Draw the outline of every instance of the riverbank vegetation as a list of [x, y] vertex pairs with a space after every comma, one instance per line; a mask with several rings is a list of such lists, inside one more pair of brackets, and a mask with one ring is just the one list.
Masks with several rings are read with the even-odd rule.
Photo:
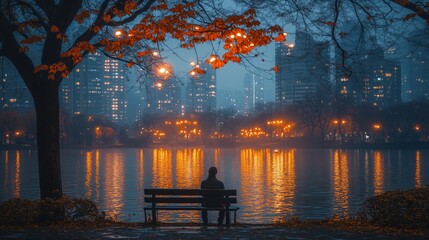
[[[76, 147], [121, 147], [174, 146], [243, 146], [304, 147], [323, 147], [376, 148], [429, 148], [429, 117], [428, 112], [423, 110], [429, 108], [429, 102], [411, 102], [396, 105], [382, 110], [370, 105], [350, 106], [340, 113], [326, 110], [323, 116], [318, 116], [324, 121], [316, 121], [316, 116], [309, 114], [316, 111], [307, 110], [306, 105], [293, 105], [275, 113], [271, 104], [260, 105], [252, 114], [244, 116], [233, 109], [224, 109], [214, 112], [200, 113], [188, 118], [166, 115], [146, 114], [141, 119], [131, 126], [120, 126], [109, 121], [101, 116], [69, 115], [61, 113], [61, 129], [60, 140], [61, 146], [65, 148]], [[36, 146], [34, 119], [34, 114], [14, 112], [1, 112], [0, 120], [0, 148], [30, 148]]]
[[[360, 232], [369, 232], [387, 234], [401, 234], [417, 236], [429, 236], [429, 186], [403, 191], [391, 191], [368, 198], [364, 201], [360, 210], [351, 216], [334, 216], [330, 218], [321, 220], [303, 220], [296, 217], [289, 217], [274, 224], [268, 224], [277, 227], [293, 227], [314, 229], [317, 228], [332, 228], [340, 230]], [[44, 226], [67, 228], [84, 227], [88, 228], [95, 227], [141, 227], [145, 223], [127, 223], [106, 217], [106, 214], [98, 209], [96, 204], [90, 200], [65, 197], [57, 200], [50, 199], [40, 200], [25, 200], [17, 198], [0, 203], [0, 228], [28, 228]], [[193, 223], [182, 224], [183, 225], [193, 225]]]

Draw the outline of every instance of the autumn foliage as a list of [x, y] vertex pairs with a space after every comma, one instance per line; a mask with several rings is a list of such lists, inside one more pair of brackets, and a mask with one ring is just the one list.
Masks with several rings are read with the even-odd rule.
[[[266, 45], [273, 41], [285, 41], [282, 28], [276, 25], [262, 27], [255, 9], [249, 9], [240, 13], [230, 14], [220, 17], [208, 16], [201, 4], [196, 2], [170, 3], [164, 0], [155, 1], [151, 4], [142, 5], [141, 1], [127, 0], [118, 2], [108, 7], [102, 5], [104, 11], [83, 8], [75, 15], [74, 20], [80, 24], [92, 21], [86, 33], [76, 39], [74, 43], [60, 55], [60, 61], [48, 64], [42, 63], [34, 69], [35, 74], [46, 70], [49, 79], [62, 79], [66, 77], [72, 68], [80, 62], [85, 54], [94, 52], [98, 49], [110, 55], [128, 62], [130, 67], [154, 57], [150, 46], [156, 46], [170, 38], [180, 40], [180, 47], [188, 49], [207, 42], [217, 42], [222, 44], [223, 50], [221, 55], [217, 55], [216, 60], [207, 59], [206, 62], [214, 68], [219, 68], [230, 62], [240, 63], [243, 56], [249, 54], [258, 47]], [[47, 36], [53, 34], [57, 40], [67, 44], [70, 38], [66, 33], [66, 29], [49, 22], [47, 34], [29, 35], [20, 41], [21, 52], [27, 52], [30, 45], [45, 41]], [[19, 26], [19, 32], [43, 28], [44, 23], [33, 18], [22, 22]], [[94, 36], [99, 35], [98, 41], [91, 41], [87, 36]], [[119, 25], [127, 19], [133, 20], [132, 24]], [[130, 49], [137, 53], [133, 60], [130, 56]], [[141, 17], [139, 21], [134, 19]], [[111, 31], [117, 31], [114, 35]]]

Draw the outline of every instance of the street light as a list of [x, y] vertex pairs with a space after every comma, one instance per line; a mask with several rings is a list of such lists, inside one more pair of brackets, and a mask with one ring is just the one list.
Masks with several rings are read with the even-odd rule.
[[118, 37], [119, 37], [123, 34], [121, 30], [117, 30], [116, 32], [115, 30], [115, 36]]

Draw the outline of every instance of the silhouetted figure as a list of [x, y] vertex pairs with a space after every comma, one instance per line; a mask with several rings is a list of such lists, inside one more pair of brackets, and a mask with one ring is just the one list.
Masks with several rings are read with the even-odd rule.
[[[216, 176], [217, 172], [217, 168], [215, 167], [211, 167], [208, 172], [209, 174], [206, 180], [201, 181], [201, 189], [225, 189], [223, 182], [217, 179]], [[223, 207], [224, 205], [224, 196], [222, 195], [205, 195], [204, 198], [203, 206], [208, 207]], [[223, 210], [219, 210], [218, 224], [222, 224], [225, 215], [225, 211]], [[208, 214], [207, 210], [203, 210], [202, 213], [202, 217], [204, 224], [208, 224]]]

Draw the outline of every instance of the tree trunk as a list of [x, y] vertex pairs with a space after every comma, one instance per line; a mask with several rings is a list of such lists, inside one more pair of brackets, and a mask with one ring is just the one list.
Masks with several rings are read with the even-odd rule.
[[40, 192], [41, 199], [50, 198], [62, 198], [62, 187], [60, 161], [59, 134], [59, 99], [58, 95], [59, 91], [59, 82], [52, 80], [38, 80], [39, 82], [33, 92], [33, 97], [36, 111], [37, 129], [38, 160]]

